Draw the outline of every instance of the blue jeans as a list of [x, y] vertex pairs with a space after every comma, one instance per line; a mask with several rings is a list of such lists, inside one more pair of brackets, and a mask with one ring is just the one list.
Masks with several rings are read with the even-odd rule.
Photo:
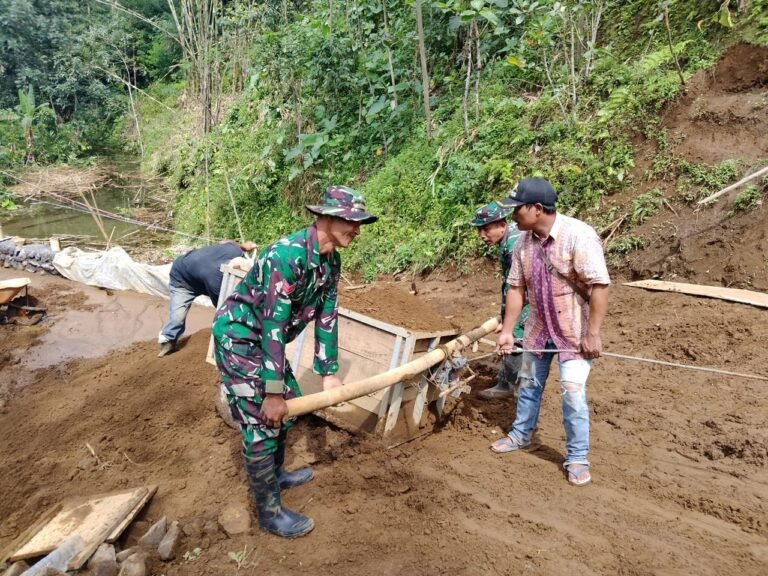
[[[565, 466], [578, 463], [588, 465], [587, 454], [589, 450], [589, 413], [586, 396], [586, 384], [591, 368], [592, 360], [575, 359], [566, 361], [559, 361], [560, 377], [560, 388], [562, 400], [563, 423], [566, 435], [566, 451]], [[538, 420], [542, 398], [551, 363], [556, 353], [544, 353], [542, 357], [526, 352], [523, 356], [522, 365], [519, 375], [519, 385], [516, 418], [509, 436], [521, 444], [526, 444], [530, 441]], [[556, 349], [555, 345], [548, 340], [544, 349]]]
[[169, 304], [170, 316], [169, 320], [160, 333], [158, 340], [159, 343], [171, 342], [175, 343], [184, 332], [185, 328], [185, 323], [188, 312], [196, 296], [189, 288], [177, 286], [172, 283], [169, 286], [169, 293], [170, 299]]

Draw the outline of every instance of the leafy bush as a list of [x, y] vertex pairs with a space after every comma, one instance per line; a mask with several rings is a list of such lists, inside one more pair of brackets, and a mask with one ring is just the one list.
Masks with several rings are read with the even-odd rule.
[[752, 185], [747, 187], [737, 195], [731, 210], [731, 214], [747, 211], [761, 205], [763, 200], [764, 192], [757, 186]]

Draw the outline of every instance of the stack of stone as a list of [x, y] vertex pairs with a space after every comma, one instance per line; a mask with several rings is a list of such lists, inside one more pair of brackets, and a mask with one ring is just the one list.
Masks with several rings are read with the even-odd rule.
[[12, 268], [25, 271], [29, 273], [46, 273], [57, 274], [53, 265], [54, 251], [47, 245], [41, 244], [19, 245], [12, 239], [8, 239], [0, 243], [0, 263], [5, 268]]

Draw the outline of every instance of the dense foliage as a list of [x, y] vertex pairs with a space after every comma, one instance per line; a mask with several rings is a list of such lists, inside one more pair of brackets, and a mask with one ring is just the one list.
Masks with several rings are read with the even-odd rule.
[[[0, 166], [9, 167], [33, 163], [67, 162], [93, 154], [113, 152], [123, 144], [124, 118], [129, 110], [125, 83], [141, 86], [167, 76], [171, 69], [179, 64], [180, 52], [167, 36], [158, 36], [149, 24], [111, 6], [109, 1], [86, 0], [0, 0]], [[125, 5], [163, 24], [167, 17], [166, 0], [128, 0]]]

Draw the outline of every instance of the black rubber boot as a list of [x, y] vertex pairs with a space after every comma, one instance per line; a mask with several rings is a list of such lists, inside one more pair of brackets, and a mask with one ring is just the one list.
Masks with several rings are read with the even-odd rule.
[[246, 471], [253, 500], [257, 513], [259, 525], [263, 529], [273, 534], [287, 538], [295, 538], [308, 534], [314, 527], [314, 521], [310, 518], [291, 511], [281, 506], [280, 487], [275, 470], [274, 454], [263, 457], [244, 457]]
[[280, 441], [276, 452], [274, 456], [275, 462], [276, 473], [281, 489], [286, 489], [302, 485], [310, 481], [315, 476], [311, 467], [304, 467], [292, 472], [286, 471], [283, 466], [285, 458], [285, 450], [286, 446], [284, 441]]
[[477, 397], [484, 400], [492, 400], [513, 398], [517, 396], [519, 386], [518, 381], [518, 376], [522, 363], [522, 354], [511, 354], [504, 356], [498, 379], [498, 383], [492, 387], [478, 392]]
[[515, 391], [505, 383], [497, 383], [495, 386], [478, 392], [477, 397], [484, 400], [490, 400], [512, 398], [515, 396]]

